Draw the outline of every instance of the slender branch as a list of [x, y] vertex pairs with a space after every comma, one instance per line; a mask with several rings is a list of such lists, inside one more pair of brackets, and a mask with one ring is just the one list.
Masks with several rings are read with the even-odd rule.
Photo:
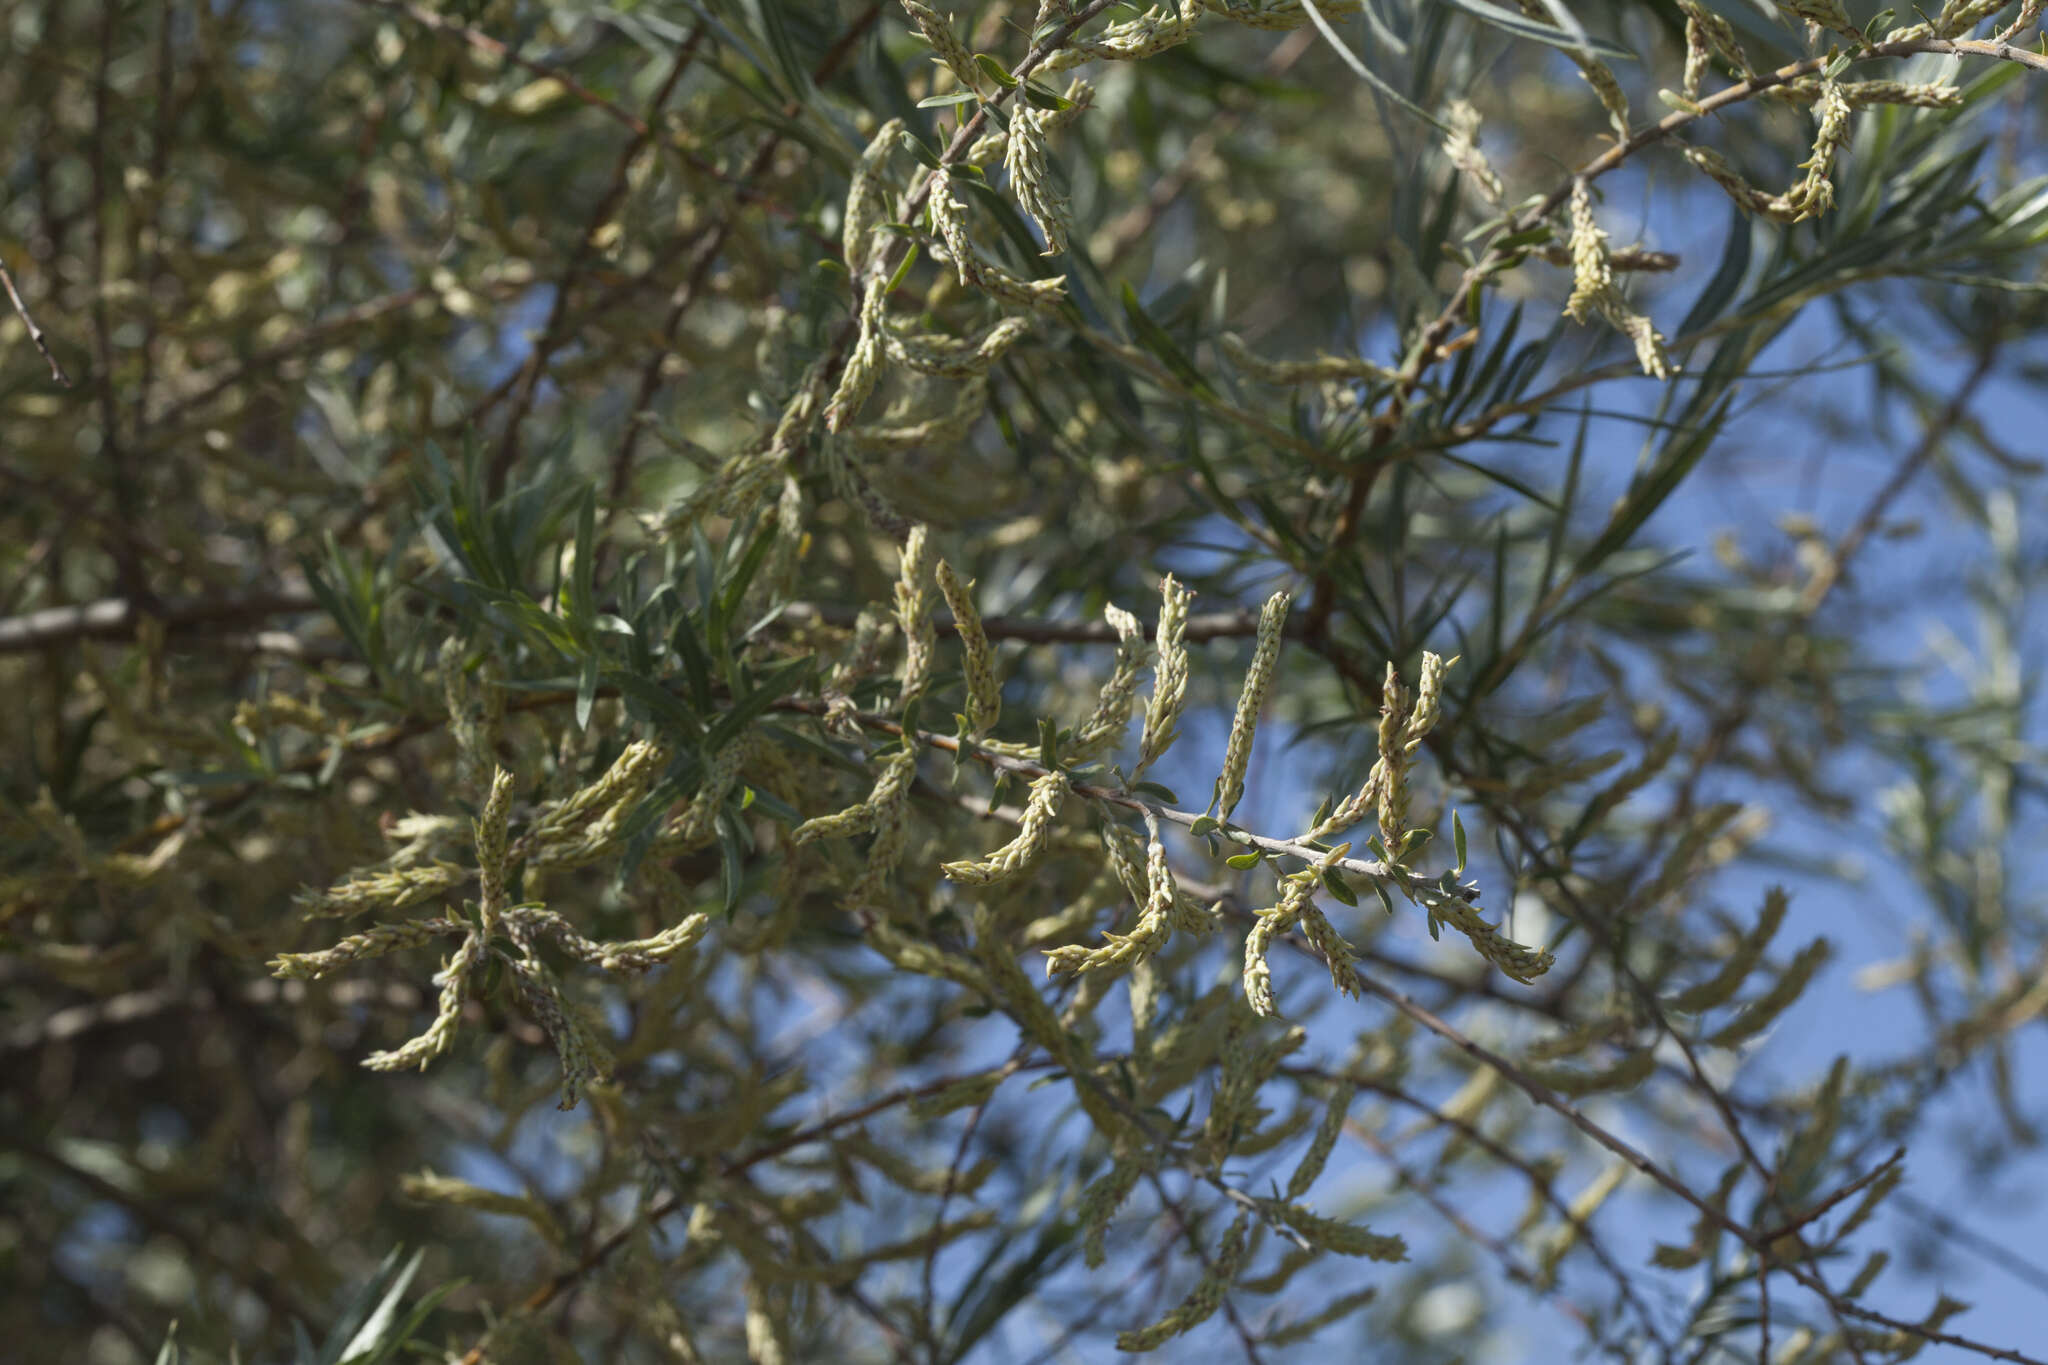
[[0, 260], [0, 286], [4, 286], [14, 309], [24, 325], [31, 340], [48, 365], [53, 379], [65, 387], [72, 387], [72, 382], [52, 352], [42, 331], [35, 321], [18, 291], [15, 281], [5, 265], [4, 260]]

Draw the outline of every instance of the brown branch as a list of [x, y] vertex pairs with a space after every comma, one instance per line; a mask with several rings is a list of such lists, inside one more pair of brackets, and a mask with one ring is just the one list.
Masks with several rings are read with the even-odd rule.
[[31, 340], [48, 365], [53, 379], [65, 387], [72, 387], [72, 382], [52, 352], [44, 334], [31, 315], [18, 290], [15, 282], [5, 265], [4, 260], [0, 260], [0, 286], [4, 286], [14, 309], [24, 325]]
[[147, 615], [162, 620], [170, 634], [246, 626], [270, 617], [317, 610], [318, 601], [309, 590], [280, 589], [246, 595], [166, 601], [151, 608], [127, 597], [112, 597], [81, 605], [48, 608], [0, 620], [0, 655], [36, 650], [78, 639], [126, 639], [133, 635], [137, 623]]

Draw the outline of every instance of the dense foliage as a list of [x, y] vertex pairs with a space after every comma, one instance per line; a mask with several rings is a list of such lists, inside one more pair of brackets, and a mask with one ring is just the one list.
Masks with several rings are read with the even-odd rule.
[[[2014, 1059], [2048, 1003], [2048, 944], [2019, 833], [2042, 792], [2025, 610], [2040, 577], [2037, 468], [1980, 408], [2042, 368], [2041, 0], [1954, 0], [1931, 16], [1825, 0], [1172, 0], [804, 0], [18, 0], [0, 9], [7, 154], [0, 255], [16, 295], [0, 340], [0, 678], [10, 692], [1, 769], [0, 1328], [27, 1360], [1090, 1360], [1150, 1349], [1196, 1359], [1901, 1360], [1929, 1344], [2033, 1361], [1887, 1260], [1916, 1163], [1997, 1163], [2034, 1139]], [[1836, 1029], [1815, 984], [1884, 956], [1875, 929], [1813, 910], [1880, 893], [1913, 930], [1870, 972], [1915, 1042], [1890, 1050]], [[1958, 1142], [1930, 1118], [1969, 1094], [2002, 1117]], [[1825, 1041], [1819, 1066], [1771, 1064], [1785, 1031]], [[1938, 675], [1905, 624], [1938, 620]]]

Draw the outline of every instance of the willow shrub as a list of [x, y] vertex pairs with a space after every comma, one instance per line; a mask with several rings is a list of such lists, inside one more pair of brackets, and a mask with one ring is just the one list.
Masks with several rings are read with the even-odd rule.
[[[1838, 3], [1271, 0], [562, 4], [501, 0], [94, 4], [9, 11], [7, 259], [20, 294], [5, 365], [6, 793], [8, 1331], [39, 1359], [367, 1358], [929, 1360], [1149, 1351], [1429, 1359], [1504, 1341], [1527, 1358], [1902, 1360], [1933, 1340], [2022, 1361], [1948, 1323], [1963, 1306], [1882, 1271], [1924, 1104], [1978, 1058], [2022, 1142], [2009, 1041], [2043, 1007], [2040, 914], [2004, 884], [2025, 741], [2016, 457], [1971, 412], [2033, 327], [2048, 203], [2035, 145], [2038, 1], [1952, 3], [1911, 23]], [[1713, 569], [1672, 554], [1741, 437], [1740, 393], [1791, 425], [1795, 399], [1852, 422], [1851, 383], [1794, 344], [1829, 328], [1856, 343], [1880, 414], [1917, 417], [1899, 464], [1843, 526], [1738, 527]], [[1926, 913], [1914, 956], [1879, 973], [1921, 1016], [1917, 1056], [1858, 1049], [1817, 1077], [1754, 1063], [1771, 1031], [1828, 1029], [1804, 995], [1836, 951], [1759, 868], [1826, 873], [1874, 808]], [[1975, 543], [1984, 671], [1962, 710], [1916, 695], [1852, 583], [1934, 465], [1946, 548]], [[1831, 819], [1837, 847], [1772, 844], [1771, 820]], [[1795, 384], [1761, 385], [1759, 360], [1791, 352]]]

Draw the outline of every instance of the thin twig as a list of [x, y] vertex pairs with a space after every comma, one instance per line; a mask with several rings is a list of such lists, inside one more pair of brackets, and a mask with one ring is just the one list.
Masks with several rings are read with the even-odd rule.
[[65, 387], [72, 387], [72, 382], [52, 352], [42, 331], [30, 313], [19, 292], [12, 276], [5, 266], [4, 260], [0, 260], [0, 285], [4, 287], [17, 314], [23, 322], [31, 340], [50, 368], [52, 378]]

